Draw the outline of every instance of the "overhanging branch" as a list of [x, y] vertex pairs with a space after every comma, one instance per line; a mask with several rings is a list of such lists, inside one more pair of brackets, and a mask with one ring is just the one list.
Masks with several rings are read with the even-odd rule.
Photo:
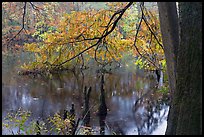
[[[115, 28], [118, 22], [121, 18], [126, 10], [133, 4], [133, 2], [129, 2], [124, 8], [119, 10], [115, 13], [112, 16], [108, 24], [106, 29], [104, 31], [101, 37], [99, 37], [91, 39], [89, 40], [93, 40], [98, 39], [96, 43], [80, 52], [69, 59], [61, 63], [56, 65], [52, 64], [50, 65], [53, 66], [58, 67], [74, 59], [85, 52], [101, 43], [102, 42], [102, 38], [103, 39], [112, 32]], [[109, 31], [109, 27], [112, 25], [110, 25], [115, 16], [118, 15], [119, 13], [119, 15], [113, 23], [113, 24], [110, 30]]]

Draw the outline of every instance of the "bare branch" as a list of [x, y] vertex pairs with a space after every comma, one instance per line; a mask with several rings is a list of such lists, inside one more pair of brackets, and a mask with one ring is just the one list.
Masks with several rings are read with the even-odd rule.
[[[149, 30], [153, 35], [160, 47], [164, 50], [163, 46], [159, 41], [157, 37], [151, 28], [146, 18], [144, 17], [146, 16], [143, 16], [143, 19], [145, 23]], [[142, 14], [144, 15], [144, 8], [145, 8], [143, 4], [143, 8], [141, 8]]]
[[[157, 68], [159, 68], [159, 66], [158, 66], [153, 62], [144, 56], [140, 53], [138, 47], [137, 48], [136, 43], [139, 31], [141, 24], [144, 19], [144, 13], [143, 11], [141, 17], [138, 27], [136, 25], [136, 30], [135, 39], [133, 45], [140, 56], [145, 59], [152, 64]], [[140, 5], [141, 10], [144, 10], [141, 8], [145, 8], [143, 7], [144, 5], [143, 1]]]
[[81, 54], [82, 62], [81, 70], [82, 68], [83, 70], [83, 67], [85, 66], [84, 63], [85, 65], [84, 60], [83, 54]]
[[25, 30], [26, 31], [24, 27], [25, 23], [24, 25], [25, 21], [26, 9], [27, 5], [26, 7], [27, 2], [24, 2], [23, 13], [22, 23], [22, 27], [15, 36], [8, 41], [7, 48], [9, 46], [10, 42], [14, 40], [21, 32], [23, 30]]
[[98, 62], [97, 55], [97, 51], [100, 46], [100, 45], [101, 44], [97, 45], [96, 50], [95, 48], [94, 58], [96, 62], [102, 65], [104, 64], [102, 63], [99, 61]]
[[[33, 4], [33, 2], [29, 2], [32, 8], [37, 11], [40, 12], [40, 10], [44, 10], [42, 8], [38, 7], [37, 6]], [[41, 9], [39, 10], [39, 9]]]

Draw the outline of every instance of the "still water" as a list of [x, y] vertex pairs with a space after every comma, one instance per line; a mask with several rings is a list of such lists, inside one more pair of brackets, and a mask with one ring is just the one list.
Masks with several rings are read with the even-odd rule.
[[[6, 114], [17, 110], [21, 107], [22, 109], [31, 111], [31, 119], [40, 120], [46, 120], [48, 116], [53, 116], [56, 112], [63, 113], [64, 109], [70, 110], [72, 102], [75, 106], [76, 117], [82, 117], [82, 113], [84, 108], [84, 96], [83, 91], [85, 86], [92, 87], [92, 91], [90, 93], [89, 105], [90, 111], [90, 118], [89, 125], [94, 129], [104, 129], [103, 134], [111, 134], [114, 132], [115, 134], [134, 135], [151, 135], [156, 134], [161, 135], [165, 133], [167, 116], [169, 107], [166, 97], [161, 96], [161, 93], [155, 92], [153, 87], [155, 86], [155, 79], [151, 80], [144, 75], [146, 74], [139, 72], [130, 72], [123, 70], [104, 75], [104, 100], [107, 107], [107, 114], [104, 119], [105, 120], [103, 125], [101, 126], [100, 117], [97, 115], [101, 101], [101, 76], [91, 69], [83, 71], [83, 76], [81, 72], [69, 72], [53, 75], [51, 79], [40, 77], [19, 76], [16, 72], [20, 69], [18, 65], [25, 61], [25, 57], [22, 55], [19, 57], [11, 55], [12, 56], [3, 56], [2, 73], [2, 122]], [[2, 132], [4, 134], [8, 134], [6, 130], [3, 127]], [[94, 134], [101, 134], [99, 131]]]

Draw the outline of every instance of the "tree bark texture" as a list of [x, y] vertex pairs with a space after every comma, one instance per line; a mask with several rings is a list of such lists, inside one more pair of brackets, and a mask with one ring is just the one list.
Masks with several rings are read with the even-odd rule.
[[[176, 69], [177, 51], [179, 43], [179, 35], [178, 22], [178, 18], [176, 6], [176, 2], [158, 2], [159, 15], [161, 32], [162, 34], [162, 41], [164, 46], [164, 50], [167, 66], [167, 72], [169, 85], [171, 97], [171, 100], [172, 102], [173, 94], [175, 92], [176, 82]], [[171, 108], [174, 106], [170, 105], [169, 113], [168, 117], [168, 121], [166, 133], [167, 134], [175, 133], [176, 127], [176, 122], [173, 121], [177, 121], [177, 117], [174, 117], [173, 114], [177, 113], [176, 108], [175, 109]]]
[[[160, 18], [162, 37], [164, 46], [164, 50], [167, 63], [167, 68], [169, 79], [170, 90], [174, 92], [170, 108], [167, 124], [167, 129], [165, 134], [170, 135], [195, 135], [202, 134], [202, 3], [196, 2], [183, 2], [179, 3], [179, 27], [174, 27], [178, 22], [176, 21], [175, 12], [176, 12], [175, 3], [167, 3], [158, 3]], [[177, 35], [178, 28], [179, 28], [179, 35]], [[177, 41], [172, 41], [175, 39]]]
[[176, 83], [176, 92], [175, 96], [173, 100], [173, 107], [179, 108], [178, 116], [176, 113], [173, 117], [178, 117], [177, 125], [175, 134], [182, 135], [195, 135], [202, 134], [202, 2], [179, 2], [179, 10], [180, 38], [180, 42], [178, 50], [177, 66]]

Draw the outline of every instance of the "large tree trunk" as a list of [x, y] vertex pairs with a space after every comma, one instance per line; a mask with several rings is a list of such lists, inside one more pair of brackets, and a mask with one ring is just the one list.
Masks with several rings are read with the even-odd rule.
[[[172, 3], [158, 3], [160, 18], [162, 36], [167, 64], [167, 68], [169, 79], [170, 90], [174, 92], [170, 108], [169, 116], [168, 118], [166, 134], [170, 134], [174, 135], [179, 134], [202, 134], [202, 69], [202, 33], [202, 3], [189, 2], [179, 3], [179, 18], [180, 22], [179, 25], [180, 29], [178, 49], [176, 48], [177, 42], [173, 44], [173, 38], [174, 33], [172, 33], [175, 28], [175, 33], [178, 29], [173, 27], [172, 24], [177, 23], [174, 16], [176, 14], [171, 15], [171, 12], [174, 13], [176, 12], [175, 6], [172, 5], [173, 9], [170, 9]], [[174, 56], [173, 60], [168, 58]], [[177, 36], [177, 32], [175, 35]]]
[[180, 42], [178, 50], [177, 68], [176, 81], [176, 93], [173, 102], [173, 106], [179, 107], [179, 115], [173, 115], [178, 118], [176, 130], [176, 134], [188, 134], [193, 135], [198, 134], [202, 134], [202, 2], [180, 2], [179, 5], [180, 32]]
[[[178, 21], [178, 18], [176, 6], [176, 2], [158, 2], [158, 4], [160, 23], [162, 36], [162, 40], [164, 47], [164, 51], [167, 64], [167, 70], [169, 85], [171, 97], [171, 101], [173, 97], [173, 95], [174, 91], [175, 93], [176, 81], [176, 66], [177, 50], [179, 43]], [[172, 104], [170, 107], [168, 118], [168, 122], [166, 134], [174, 133], [176, 129], [175, 127], [176, 122], [173, 121], [177, 121], [177, 117], [173, 117], [174, 111], [176, 111], [176, 109], [172, 109]]]

